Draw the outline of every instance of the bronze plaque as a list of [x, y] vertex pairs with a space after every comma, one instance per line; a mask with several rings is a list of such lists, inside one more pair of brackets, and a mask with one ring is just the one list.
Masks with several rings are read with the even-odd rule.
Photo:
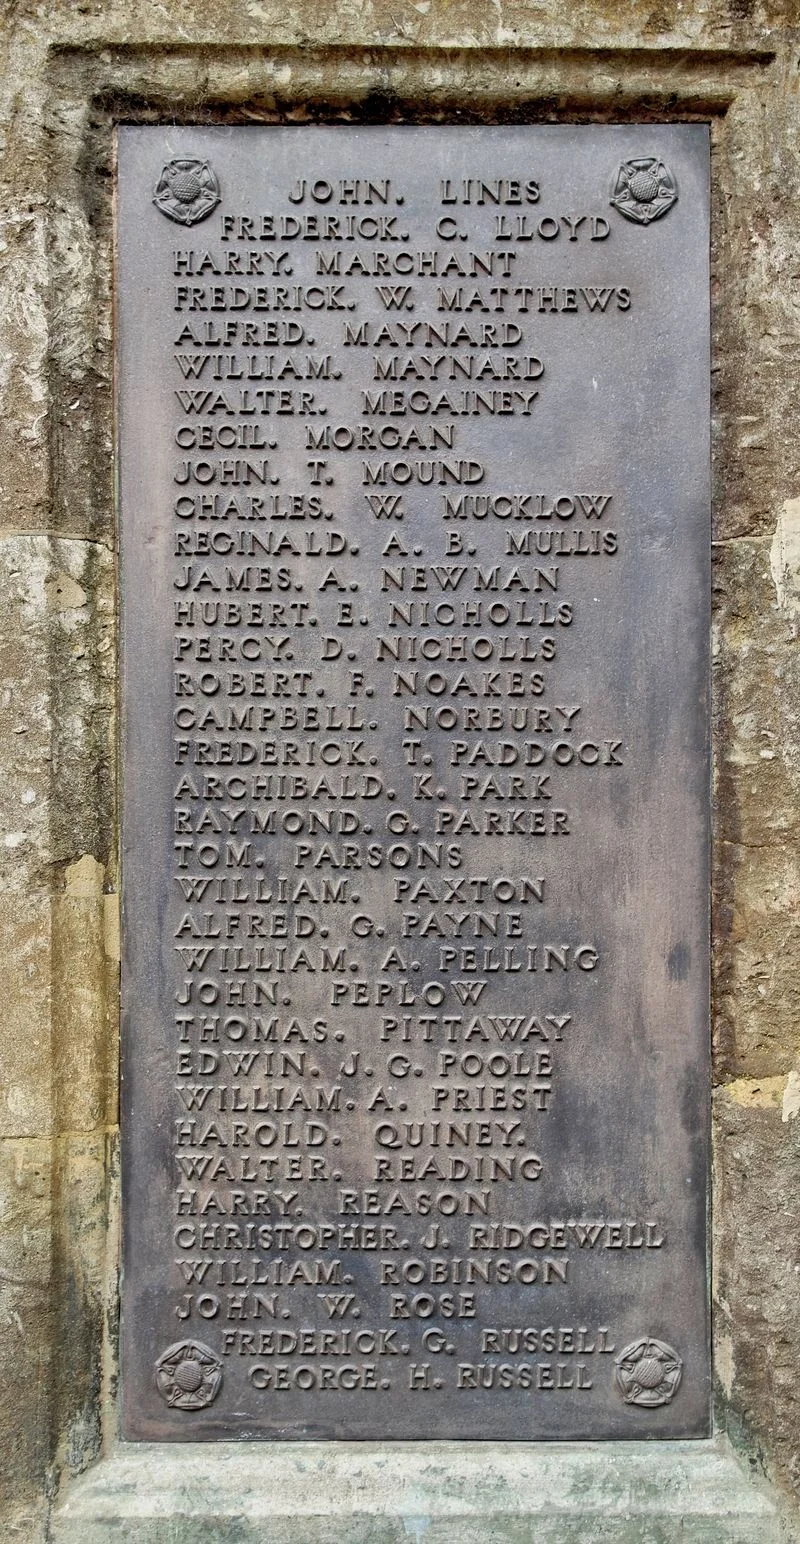
[[709, 513], [708, 134], [702, 125], [596, 127], [130, 127], [119, 130], [118, 329], [124, 709], [124, 1190], [123, 1421], [129, 1438], [622, 1438], [701, 1436], [707, 1432], [708, 835], [707, 680]]

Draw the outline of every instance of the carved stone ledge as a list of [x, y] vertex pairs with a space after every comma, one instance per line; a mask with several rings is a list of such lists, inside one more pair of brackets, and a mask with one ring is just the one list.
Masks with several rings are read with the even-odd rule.
[[724, 1440], [701, 1442], [585, 1444], [324, 1443], [184, 1445], [125, 1444], [74, 1484], [54, 1513], [49, 1536], [53, 1544], [108, 1544], [109, 1540], [158, 1544], [348, 1544], [473, 1544], [480, 1539], [498, 1544], [675, 1544], [776, 1544], [793, 1538], [772, 1494], [746, 1471]]

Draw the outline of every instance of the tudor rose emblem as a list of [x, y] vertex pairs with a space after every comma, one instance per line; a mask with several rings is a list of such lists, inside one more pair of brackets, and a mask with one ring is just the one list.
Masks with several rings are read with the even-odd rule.
[[642, 1337], [623, 1349], [615, 1361], [615, 1381], [625, 1403], [651, 1408], [667, 1404], [672, 1400], [681, 1382], [683, 1366], [682, 1361], [673, 1348], [666, 1343], [651, 1337]]
[[188, 1411], [200, 1409], [212, 1403], [220, 1389], [223, 1374], [221, 1360], [213, 1350], [201, 1342], [184, 1340], [169, 1347], [156, 1361], [156, 1382], [159, 1392], [170, 1407]]
[[172, 220], [185, 225], [192, 225], [207, 217], [220, 201], [219, 185], [215, 173], [207, 161], [189, 157], [172, 159], [163, 168], [155, 188], [153, 201], [163, 214]]
[[662, 161], [656, 157], [634, 159], [623, 162], [617, 171], [610, 203], [627, 219], [645, 225], [666, 214], [677, 200], [678, 192], [673, 175]]

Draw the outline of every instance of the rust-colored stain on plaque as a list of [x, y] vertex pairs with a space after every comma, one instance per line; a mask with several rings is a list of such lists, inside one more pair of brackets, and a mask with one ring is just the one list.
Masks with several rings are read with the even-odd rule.
[[496, 128], [124, 128], [119, 131], [118, 322], [124, 713], [124, 1432], [130, 1438], [640, 1438], [704, 1435], [709, 1406], [705, 1244], [707, 1128], [708, 137], [702, 125]]

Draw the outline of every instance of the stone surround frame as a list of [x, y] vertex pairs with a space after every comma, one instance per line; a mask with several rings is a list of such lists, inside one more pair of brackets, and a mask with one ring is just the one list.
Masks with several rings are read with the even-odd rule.
[[[21, 566], [31, 578], [25, 637], [0, 640], [38, 710], [27, 730], [28, 759], [18, 787], [31, 780], [42, 813], [25, 896], [5, 886], [1, 933], [5, 955], [31, 947], [37, 975], [13, 1022], [41, 1026], [14, 1063], [33, 1091], [21, 1122], [0, 1124], [19, 1197], [20, 1219], [36, 1230], [19, 1280], [10, 1282], [12, 1309], [27, 1315], [28, 1349], [5, 1367], [9, 1430], [30, 1443], [18, 1466], [20, 1530], [38, 1514], [42, 1498], [117, 1444], [118, 1196], [118, 1038], [116, 556], [112, 315], [114, 128], [117, 123], [510, 122], [704, 121], [711, 128], [714, 307], [716, 597], [721, 608], [714, 709], [716, 824], [713, 902], [715, 1143], [714, 1306], [718, 1425], [751, 1451], [763, 1448], [770, 1471], [791, 1483], [797, 1353], [783, 1301], [786, 1282], [742, 1176], [759, 1168], [758, 1195], [780, 1199], [791, 1185], [793, 1075], [788, 1030], [751, 1043], [739, 1028], [743, 967], [740, 892], [758, 882], [758, 848], [784, 847], [786, 825], [759, 830], [759, 811], [744, 790], [741, 732], [735, 721], [752, 682], [741, 656], [743, 635], [775, 629], [775, 648], [788, 647], [786, 607], [775, 606], [769, 560], [789, 466], [768, 464], [762, 507], [754, 499], [754, 477], [738, 467], [734, 423], [748, 416], [747, 356], [753, 342], [741, 265], [750, 208], [759, 198], [741, 158], [781, 97], [785, 65], [772, 48], [462, 46], [122, 45], [97, 41], [50, 45], [41, 111], [46, 143], [46, 314], [41, 346], [47, 389], [46, 462], [29, 461], [24, 440], [8, 441], [3, 454], [32, 494], [30, 514], [21, 528], [7, 509], [0, 532], [0, 564], [12, 589]], [[774, 1326], [784, 1381], [763, 1377], [763, 1348], [747, 1346], [755, 1324]], [[774, 810], [785, 809], [798, 780], [763, 791]], [[790, 414], [789, 383], [765, 416]], [[793, 986], [788, 978], [781, 988], [790, 1014]], [[752, 1307], [756, 1281], [765, 1297]]]

